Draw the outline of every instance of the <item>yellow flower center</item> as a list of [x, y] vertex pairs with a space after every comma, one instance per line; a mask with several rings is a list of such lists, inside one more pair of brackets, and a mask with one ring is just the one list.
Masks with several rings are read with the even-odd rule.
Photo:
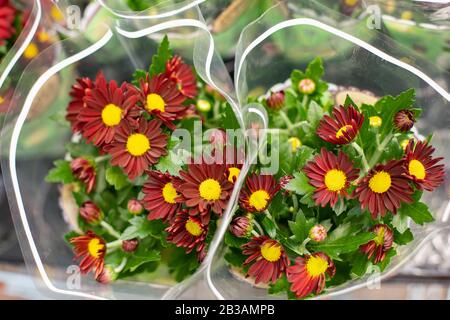
[[4, 103], [5, 100], [4, 97], [0, 96], [0, 105]]
[[221, 195], [222, 189], [219, 182], [217, 180], [213, 179], [207, 179], [200, 184], [199, 189], [200, 196], [205, 200], [209, 201], [214, 200], [219, 200]]
[[146, 106], [147, 110], [152, 111], [157, 110], [161, 112], [164, 112], [165, 110], [165, 102], [161, 96], [157, 94], [153, 93], [152, 93], [147, 96], [147, 104]]
[[41, 42], [46, 42], [50, 40], [50, 36], [47, 32], [43, 31], [41, 32], [39, 32], [37, 36], [38, 36], [38, 40]]
[[101, 114], [102, 120], [105, 125], [110, 127], [118, 125], [120, 123], [122, 115], [122, 109], [117, 106], [113, 104], [107, 104], [103, 109]]
[[370, 126], [375, 127], [380, 127], [382, 124], [382, 119], [380, 117], [376, 116], [373, 116], [369, 118], [369, 122]]
[[358, 2], [360, 0], [345, 0], [345, 5], [350, 6], [350, 7], [355, 6]]
[[406, 149], [409, 143], [409, 141], [410, 140], [406, 139], [401, 142], [401, 146], [403, 150], [407, 150]]
[[350, 125], [346, 125], [342, 127], [337, 131], [336, 136], [336, 138], [341, 138], [347, 130], [351, 129], [353, 127]]
[[185, 229], [192, 235], [196, 237], [200, 236], [203, 232], [203, 231], [199, 223], [193, 220], [189, 219], [186, 223], [185, 225]]
[[129, 153], [134, 156], [141, 156], [144, 154], [151, 148], [149, 139], [144, 135], [142, 134], [136, 133], [138, 134], [133, 134], [128, 137], [126, 145], [126, 148]]
[[388, 191], [391, 186], [391, 177], [388, 173], [384, 171], [380, 171], [375, 174], [369, 181], [369, 187], [373, 192], [378, 193], [380, 194], [385, 192]]
[[384, 244], [385, 227], [380, 227], [378, 231], [376, 236], [374, 240], [375, 243], [379, 246]]
[[342, 190], [345, 186], [347, 179], [345, 174], [343, 171], [336, 169], [332, 169], [325, 174], [325, 177], [324, 182], [328, 190], [331, 191], [336, 192]]
[[165, 201], [166, 202], [170, 204], [175, 204], [176, 202], [175, 200], [178, 195], [176, 190], [171, 182], [165, 184], [162, 190], [162, 194]]
[[104, 244], [102, 244], [98, 238], [94, 238], [88, 242], [88, 251], [91, 256], [96, 259], [100, 257], [100, 251], [104, 248]]
[[228, 169], [229, 173], [228, 177], [228, 181], [232, 183], [236, 180], [240, 173], [240, 169], [235, 167], [232, 167]]
[[291, 146], [291, 150], [292, 152], [296, 152], [298, 148], [302, 145], [301, 141], [296, 137], [292, 137], [288, 139], [288, 143], [289, 142]]
[[401, 19], [406, 20], [411, 20], [413, 17], [413, 13], [410, 11], [404, 11], [403, 13], [402, 11], [401, 18]]
[[36, 44], [34, 43], [30, 43], [25, 50], [23, 54], [25, 58], [30, 59], [34, 58], [39, 54], [39, 50]]
[[200, 99], [197, 103], [197, 109], [202, 112], [209, 112], [211, 109], [211, 105], [209, 101], [207, 100]]
[[329, 266], [328, 261], [318, 256], [311, 256], [308, 260], [306, 266], [307, 271], [310, 276], [315, 277], [319, 276], [325, 273]]
[[277, 243], [269, 242], [267, 242], [262, 245], [260, 250], [261, 252], [262, 257], [266, 260], [270, 262], [275, 262], [279, 260], [281, 256], [281, 247], [282, 246]]
[[408, 166], [409, 174], [417, 178], [418, 179], [423, 179], [426, 177], [426, 173], [424, 165], [419, 161], [417, 160], [411, 160]]
[[51, 16], [54, 20], [58, 22], [63, 20], [64, 19], [64, 15], [63, 14], [60, 10], [56, 5], [53, 5], [51, 8], [51, 13], [50, 11]]
[[264, 190], [259, 190], [252, 193], [249, 198], [249, 204], [257, 210], [260, 211], [266, 208], [268, 203], [269, 198], [270, 200], [270, 195]]

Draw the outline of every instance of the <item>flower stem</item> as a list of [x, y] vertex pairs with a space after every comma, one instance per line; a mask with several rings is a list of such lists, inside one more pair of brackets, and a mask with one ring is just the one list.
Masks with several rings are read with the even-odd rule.
[[387, 145], [391, 140], [393, 138], [393, 134], [391, 133], [389, 133], [381, 143], [382, 144], [379, 144], [376, 151], [373, 155], [369, 162], [369, 165], [371, 169], [378, 161], [382, 153]]
[[121, 264], [114, 269], [115, 274], [116, 273], [120, 273], [123, 270], [127, 263], [127, 259], [125, 256], [122, 260]]
[[95, 163], [99, 163], [110, 159], [110, 155], [103, 155], [105, 156], [101, 156], [97, 157], [94, 159]]
[[117, 240], [110, 242], [106, 244], [106, 248], [109, 250], [114, 250], [122, 246], [122, 240]]
[[256, 236], [263, 235], [264, 235], [264, 232], [262, 228], [256, 220], [257, 219], [253, 219], [253, 223], [255, 227], [256, 225], [257, 230], [258, 228], [259, 234]]
[[279, 113], [280, 115], [284, 121], [286, 125], [288, 130], [291, 131], [293, 129], [293, 125], [291, 121], [287, 115], [284, 111], [280, 110]]
[[297, 212], [298, 210], [298, 199], [297, 195], [293, 193], [292, 196], [293, 204], [294, 212]]
[[258, 237], [261, 235], [259, 233], [254, 230], [251, 231], [252, 235], [255, 235], [253, 236]]
[[120, 233], [117, 231], [109, 224], [103, 220], [100, 223], [101, 226], [112, 236], [118, 239], [120, 238]]
[[365, 154], [362, 148], [355, 142], [353, 142], [352, 145], [353, 147], [361, 157], [362, 158], [362, 162], [364, 167], [364, 172], [368, 172], [370, 168], [370, 167], [365, 156]]

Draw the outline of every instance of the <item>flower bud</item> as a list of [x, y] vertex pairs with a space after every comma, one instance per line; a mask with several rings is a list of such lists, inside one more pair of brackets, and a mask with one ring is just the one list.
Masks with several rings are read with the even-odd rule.
[[316, 89], [316, 85], [314, 81], [312, 79], [306, 78], [300, 81], [298, 85], [298, 90], [302, 93], [308, 95], [312, 94]]
[[281, 189], [285, 189], [285, 188], [289, 182], [293, 179], [293, 176], [291, 175], [287, 175], [282, 177], [281, 177], [279, 181], [279, 184]]
[[369, 123], [371, 127], [380, 127], [382, 124], [382, 119], [380, 117], [376, 116], [371, 116], [369, 119]]
[[103, 284], [107, 284], [112, 282], [117, 279], [118, 274], [115, 272], [114, 271], [113, 267], [112, 267], [109, 265], [105, 265], [102, 272], [97, 276], [95, 280]]
[[89, 193], [92, 191], [95, 185], [96, 175], [95, 169], [89, 161], [85, 159], [80, 157], [72, 160], [70, 165], [72, 173], [76, 179], [84, 183], [86, 187], [86, 192]]
[[395, 114], [394, 119], [394, 125], [399, 131], [404, 132], [408, 132], [413, 126], [415, 122], [415, 119], [414, 114], [411, 110], [403, 109], [405, 110], [401, 110]]
[[247, 215], [234, 218], [230, 225], [229, 229], [231, 233], [235, 236], [240, 238], [243, 237], [249, 237], [253, 229], [253, 222], [252, 224], [253, 217], [251, 214], [247, 214]]
[[277, 92], [272, 92], [270, 96], [267, 100], [267, 104], [269, 108], [276, 110], [278, 110], [282, 108], [284, 106], [285, 102], [285, 95], [284, 91], [279, 91]]
[[128, 212], [134, 215], [138, 215], [142, 213], [144, 209], [142, 204], [141, 203], [141, 202], [136, 199], [130, 199], [128, 202], [127, 206]]
[[327, 231], [325, 227], [323, 225], [317, 224], [311, 228], [309, 232], [309, 236], [313, 241], [320, 242], [326, 239], [327, 235]]
[[198, 111], [205, 112], [209, 112], [211, 109], [211, 104], [208, 100], [200, 99], [197, 102], [196, 106]]
[[123, 251], [130, 253], [134, 252], [137, 248], [139, 244], [139, 242], [137, 238], [134, 239], [128, 240], [126, 240], [122, 241], [122, 247]]
[[301, 146], [302, 144], [300, 140], [296, 137], [292, 137], [288, 139], [288, 143], [289, 142], [291, 146], [291, 150], [292, 152], [296, 152]]
[[79, 210], [80, 216], [88, 223], [93, 224], [97, 224], [102, 220], [103, 216], [102, 212], [101, 211], [97, 206], [96, 204], [91, 201], [87, 201], [82, 204], [82, 205]]

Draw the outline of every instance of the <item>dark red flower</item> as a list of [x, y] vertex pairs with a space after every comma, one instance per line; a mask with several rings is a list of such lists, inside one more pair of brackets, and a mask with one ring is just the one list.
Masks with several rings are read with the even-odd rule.
[[124, 252], [130, 253], [134, 252], [137, 248], [139, 244], [139, 242], [137, 238], [135, 239], [126, 240], [122, 241], [122, 248]]
[[180, 56], [175, 56], [166, 63], [166, 74], [168, 78], [175, 82], [180, 93], [186, 97], [192, 99], [196, 97], [198, 93], [197, 88], [197, 84], [196, 77], [191, 67], [183, 62]]
[[104, 259], [106, 252], [106, 246], [105, 242], [102, 238], [91, 231], [86, 231], [88, 232], [84, 235], [76, 237], [70, 239], [70, 243], [74, 246], [75, 259], [81, 259], [80, 266], [80, 270], [83, 275], [93, 270], [95, 274], [95, 278], [98, 278], [102, 272], [104, 268]]
[[279, 242], [266, 236], [260, 236], [258, 237], [254, 237], [247, 243], [242, 246], [243, 254], [249, 256], [244, 262], [244, 266], [252, 264], [247, 272], [249, 276], [255, 277], [255, 284], [262, 283], [276, 282], [277, 279], [281, 277], [282, 274], [288, 266], [289, 262], [283, 247]]
[[191, 215], [187, 210], [180, 210], [171, 225], [166, 230], [169, 234], [167, 238], [167, 241], [175, 244], [176, 246], [185, 248], [187, 253], [191, 252], [195, 249], [198, 255], [199, 262], [203, 260], [206, 254], [206, 243], [205, 243], [208, 230], [208, 224], [202, 224], [201, 220], [196, 217]]
[[2, 1], [0, 4], [0, 46], [5, 45], [5, 40], [9, 40], [16, 32], [14, 25], [14, 22], [16, 13], [16, 9], [7, 1]]
[[179, 119], [182, 119], [190, 109], [188, 106], [183, 105], [183, 103], [186, 99], [177, 89], [176, 84], [171, 81], [164, 73], [150, 78], [147, 73], [146, 79], [141, 80], [140, 85], [140, 91], [136, 92], [143, 107], [146, 111], [162, 120], [166, 126], [173, 130], [176, 127], [172, 122]]
[[373, 263], [376, 264], [383, 261], [386, 257], [386, 253], [392, 248], [393, 242], [393, 232], [387, 225], [381, 224], [377, 224], [369, 230], [375, 234], [375, 239], [368, 242], [368, 243], [361, 246], [360, 250], [367, 255], [368, 259], [371, 259], [374, 255], [374, 259]]
[[392, 160], [384, 165], [380, 164], [376, 165], [360, 183], [355, 190], [354, 195], [358, 198], [363, 210], [368, 209], [374, 219], [380, 214], [383, 218], [388, 210], [396, 215], [397, 209], [401, 207], [402, 202], [409, 203], [413, 202], [412, 196], [413, 191], [408, 182], [408, 178], [405, 177], [405, 173], [403, 165], [403, 161]]
[[269, 108], [276, 110], [278, 110], [282, 108], [284, 106], [285, 102], [285, 94], [283, 90], [276, 92], [272, 92], [267, 100], [267, 104]]
[[339, 151], [338, 156], [322, 147], [320, 155], [318, 155], [311, 161], [306, 164], [303, 170], [309, 178], [309, 183], [316, 188], [315, 189], [313, 197], [317, 205], [324, 207], [329, 203], [332, 207], [339, 201], [339, 197], [348, 197], [347, 191], [351, 182], [358, 178], [359, 170], [353, 167], [353, 165], [345, 153]]
[[358, 133], [364, 122], [364, 116], [352, 106], [344, 107], [345, 106], [334, 107], [332, 113], [333, 117], [326, 115], [321, 120], [317, 129], [317, 135], [323, 140], [334, 144], [343, 145], [352, 142]]
[[181, 171], [180, 175], [183, 181], [177, 187], [177, 191], [183, 196], [179, 200], [184, 202], [186, 206], [191, 207], [191, 214], [199, 213], [204, 224], [209, 223], [209, 211], [211, 210], [220, 216], [226, 208], [233, 186], [226, 178], [225, 173], [227, 167], [223, 164], [208, 164], [203, 161], [199, 164], [189, 164], [186, 171]]
[[96, 204], [91, 201], [85, 201], [81, 206], [79, 212], [80, 216], [88, 223], [92, 224], [96, 224], [100, 222], [102, 220], [103, 216], [102, 212], [101, 211]]
[[240, 198], [240, 206], [250, 212], [261, 212], [266, 210], [274, 196], [279, 190], [279, 185], [275, 179], [272, 175], [258, 175], [254, 173], [247, 177], [246, 182], [246, 187], [241, 191]]
[[431, 157], [435, 150], [433, 147], [426, 142], [419, 141], [415, 143], [414, 139], [411, 139], [408, 144], [405, 151], [404, 162], [406, 176], [413, 181], [417, 188], [421, 190], [433, 191], [443, 183], [445, 174], [444, 168], [444, 164], [437, 164], [444, 159], [441, 157], [435, 158]]
[[85, 107], [81, 108], [78, 120], [83, 123], [82, 133], [88, 142], [92, 142], [97, 146], [101, 146], [112, 142], [114, 138], [116, 131], [122, 123], [124, 119], [131, 121], [132, 117], [137, 116], [137, 109], [135, 109], [137, 98], [134, 91], [130, 90], [131, 85], [124, 83], [120, 88], [114, 80], [107, 82], [102, 73], [99, 73], [96, 79], [94, 88], [88, 91], [84, 97]]
[[317, 295], [321, 293], [325, 287], [326, 275], [333, 277], [336, 271], [333, 261], [325, 254], [320, 252], [305, 256], [296, 258], [295, 264], [288, 267], [286, 271], [287, 278], [291, 285], [290, 290], [295, 293], [297, 298], [304, 298], [313, 293]]
[[168, 173], [162, 173], [158, 171], [148, 171], [148, 180], [144, 185], [142, 191], [145, 195], [142, 201], [145, 207], [149, 212], [148, 217], [149, 220], [161, 219], [165, 221], [171, 221], [175, 215], [181, 208], [181, 203], [177, 202], [179, 195], [174, 185], [175, 177], [173, 177]]
[[87, 159], [80, 157], [71, 161], [70, 166], [73, 174], [75, 178], [83, 183], [86, 187], [86, 191], [88, 194], [94, 189], [96, 181], [96, 171], [94, 166]]
[[415, 120], [414, 113], [410, 110], [404, 109], [406, 110], [401, 110], [395, 114], [394, 119], [394, 124], [395, 128], [401, 132], [408, 132], [414, 126]]
[[112, 156], [111, 163], [113, 165], [121, 166], [130, 179], [132, 180], [141, 175], [153, 165], [159, 161], [159, 158], [167, 154], [167, 135], [162, 133], [161, 122], [155, 119], [148, 121], [141, 117], [137, 128], [133, 128], [128, 122], [124, 121], [120, 127], [116, 131], [114, 141], [104, 149]]
[[248, 237], [250, 236], [253, 229], [253, 218], [252, 214], [246, 214], [248, 215], [235, 217], [230, 224], [229, 229], [232, 234], [237, 237]]
[[115, 272], [114, 271], [113, 267], [109, 265], [105, 265], [102, 272], [94, 279], [97, 281], [103, 284], [108, 284], [112, 282], [117, 279], [117, 273]]
[[94, 86], [90, 78], [85, 77], [83, 78], [78, 78], [76, 83], [72, 87], [70, 92], [71, 100], [67, 108], [66, 120], [70, 121], [73, 132], [80, 132], [83, 127], [83, 122], [80, 122], [79, 117], [80, 112], [86, 105], [83, 99]]

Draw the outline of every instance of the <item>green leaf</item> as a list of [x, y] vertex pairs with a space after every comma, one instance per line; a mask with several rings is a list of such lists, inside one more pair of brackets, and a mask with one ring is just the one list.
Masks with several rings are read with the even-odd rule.
[[336, 214], [338, 216], [344, 212], [347, 208], [345, 202], [341, 196], [338, 201], [332, 208], [333, 210]]
[[160, 261], [161, 259], [160, 252], [157, 250], [153, 249], [149, 249], [144, 246], [139, 245], [137, 250], [128, 258], [124, 271], [128, 271], [133, 272], [139, 267], [144, 264], [149, 262]]
[[194, 272], [197, 268], [199, 264], [196, 253], [192, 252], [190, 254], [186, 254], [184, 248], [175, 248], [168, 256], [168, 265], [170, 273], [174, 276], [176, 281], [180, 282], [181, 281]]
[[410, 243], [412, 240], [413, 242], [414, 237], [409, 228], [402, 233], [398, 232], [399, 231], [394, 230], [394, 242], [400, 245], [404, 245]]
[[316, 57], [315, 59], [310, 62], [306, 69], [305, 75], [310, 78], [316, 80], [322, 77], [324, 73], [324, 71], [323, 62], [321, 57]]
[[288, 225], [291, 231], [294, 236], [294, 240], [300, 243], [302, 243], [308, 236], [309, 231], [312, 227], [314, 225], [314, 221], [312, 219], [308, 221], [302, 211], [299, 211], [296, 216], [296, 218], [295, 222], [293, 221], [288, 221]]
[[162, 172], [168, 172], [173, 176], [179, 176], [179, 172], [183, 169], [183, 164], [187, 162], [186, 161], [188, 156], [187, 152], [183, 152], [183, 150], [178, 150], [181, 151], [177, 153], [175, 152], [171, 152], [166, 156], [160, 158], [158, 162], [155, 166], [156, 169]]
[[289, 181], [285, 188], [287, 190], [292, 191], [300, 195], [304, 195], [312, 193], [315, 190], [314, 187], [309, 184], [309, 180], [307, 176], [302, 172], [298, 172], [294, 173], [294, 178]]
[[313, 128], [315, 128], [324, 115], [324, 113], [322, 107], [318, 105], [315, 101], [311, 101], [308, 108], [307, 115], [307, 119]]
[[224, 237], [224, 241], [226, 245], [230, 247], [235, 248], [241, 249], [241, 246], [248, 242], [249, 240], [245, 238], [240, 238], [236, 237], [229, 232], [227, 232]]
[[56, 160], [54, 163], [54, 168], [50, 170], [45, 179], [46, 182], [57, 183], [62, 183], [67, 184], [76, 181], [72, 173], [72, 172], [69, 161], [61, 160]]
[[129, 184], [129, 182], [127, 176], [123, 173], [122, 168], [113, 166], [106, 169], [106, 181], [111, 185], [117, 190], [121, 190], [122, 189]]
[[224, 110], [221, 117], [221, 127], [228, 129], [239, 129], [241, 128], [239, 123], [236, 117], [236, 115], [231, 106], [227, 103], [226, 102]]
[[140, 86], [140, 84], [141, 80], [145, 80], [147, 75], [147, 72], [144, 70], [138, 69], [133, 73], [132, 78], [132, 84], [138, 87]]
[[70, 142], [65, 145], [65, 149], [69, 152], [72, 157], [75, 158], [85, 156], [90, 156], [94, 157], [98, 155], [98, 150], [94, 145], [85, 143], [84, 141], [81, 141], [77, 143], [73, 142]]
[[351, 261], [352, 267], [350, 272], [357, 276], [361, 277], [366, 273], [369, 262], [366, 255], [365, 255], [358, 251]]
[[397, 253], [395, 249], [393, 248], [391, 248], [386, 254], [386, 255], [383, 261], [378, 264], [380, 267], [380, 271], [383, 272], [389, 265], [391, 260]]
[[166, 68], [166, 62], [171, 59], [172, 55], [169, 42], [167, 35], [166, 35], [162, 41], [158, 49], [157, 54], [153, 56], [152, 61], [149, 72], [151, 77], [161, 73], [164, 73]]
[[290, 290], [290, 284], [287, 279], [285, 275], [284, 275], [280, 278], [274, 283], [269, 284], [269, 286], [268, 293], [273, 295], [278, 294], [284, 292], [286, 292]]
[[401, 212], [397, 212], [397, 214], [393, 216], [392, 223], [393, 227], [400, 233], [401, 233], [405, 232], [408, 228], [408, 216], [404, 214], [404, 213], [400, 211]]
[[247, 256], [243, 255], [241, 251], [235, 248], [229, 248], [231, 249], [227, 251], [224, 256], [225, 260], [231, 265], [240, 268], [242, 268]]
[[374, 238], [374, 234], [370, 232], [364, 232], [359, 234], [342, 237], [331, 241], [328, 239], [321, 243], [312, 243], [308, 246], [314, 251], [321, 251], [326, 253], [331, 257], [335, 257], [343, 253], [349, 253], [359, 249], [360, 246], [368, 242]]
[[164, 230], [166, 226], [161, 220], [149, 220], [143, 216], [135, 216], [130, 221], [131, 226], [125, 229], [120, 238], [122, 240], [127, 240], [131, 239], [138, 238], [142, 239], [148, 237], [146, 236], [151, 236], [158, 239], [164, 236]]
[[269, 236], [269, 237], [273, 239], [276, 237], [277, 233], [277, 229], [275, 223], [267, 216], [265, 216], [262, 221], [261, 223], [263, 228]]
[[422, 225], [425, 223], [433, 222], [434, 221], [434, 217], [433, 216], [430, 212], [428, 208], [428, 206], [421, 202], [415, 202], [417, 203], [410, 204], [404, 203], [401, 208], [400, 208], [398, 213], [403, 214], [410, 217], [414, 222], [420, 225]]
[[78, 232], [74, 231], [70, 231], [64, 235], [64, 240], [70, 245], [71, 245], [70, 243], [70, 239], [72, 239], [72, 238], [80, 236], [80, 234]]

